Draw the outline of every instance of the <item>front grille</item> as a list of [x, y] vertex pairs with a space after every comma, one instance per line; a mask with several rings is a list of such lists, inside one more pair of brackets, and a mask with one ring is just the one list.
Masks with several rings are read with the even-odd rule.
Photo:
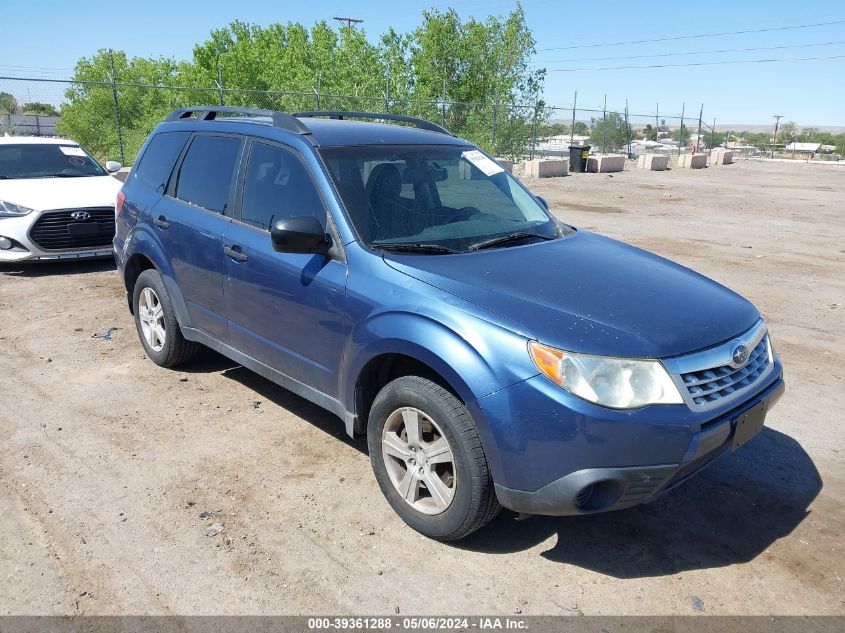
[[682, 381], [694, 403], [698, 405], [705, 405], [724, 398], [753, 384], [765, 371], [769, 364], [768, 336], [766, 334], [758, 343], [751, 353], [746, 364], [738, 369], [725, 365], [703, 370], [681, 374]]
[[[111, 245], [115, 232], [114, 209], [109, 206], [99, 208], [69, 209], [43, 213], [37, 220], [30, 231], [30, 238], [41, 250], [67, 250], [103, 247]], [[82, 221], [74, 220], [70, 215], [78, 211], [86, 211], [91, 215], [90, 219]]]

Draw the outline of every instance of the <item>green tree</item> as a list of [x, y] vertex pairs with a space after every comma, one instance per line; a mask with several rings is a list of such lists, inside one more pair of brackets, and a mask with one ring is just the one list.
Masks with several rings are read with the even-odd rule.
[[687, 124], [682, 124], [681, 127], [671, 132], [671, 138], [676, 141], [682, 146], [685, 146], [689, 144], [691, 137], [691, 133], [686, 125]]
[[796, 123], [792, 121], [789, 121], [780, 126], [778, 134], [778, 141], [782, 143], [788, 143], [796, 140]]
[[5, 92], [0, 92], [0, 113], [5, 114], [14, 114], [18, 112], [19, 108], [17, 100], [12, 94]]
[[601, 119], [597, 119], [592, 130], [590, 137], [591, 144], [603, 153], [616, 152], [623, 148], [627, 143], [631, 132], [631, 128], [622, 115], [616, 112], [610, 112]]
[[53, 105], [39, 102], [29, 102], [20, 107], [20, 112], [23, 114], [29, 114], [49, 116], [59, 116], [59, 112]]
[[643, 132], [643, 136], [646, 140], [653, 141], [657, 141], [658, 137], [658, 130], [656, 129], [649, 123], [644, 127]]

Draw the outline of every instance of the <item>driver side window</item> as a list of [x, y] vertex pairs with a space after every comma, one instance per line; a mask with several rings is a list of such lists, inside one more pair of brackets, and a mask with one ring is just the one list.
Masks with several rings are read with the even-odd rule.
[[250, 149], [244, 181], [241, 221], [262, 230], [269, 231], [275, 221], [286, 218], [300, 216], [314, 216], [325, 225], [326, 211], [315, 185], [303, 163], [293, 152], [280, 147], [259, 142], [253, 142]]

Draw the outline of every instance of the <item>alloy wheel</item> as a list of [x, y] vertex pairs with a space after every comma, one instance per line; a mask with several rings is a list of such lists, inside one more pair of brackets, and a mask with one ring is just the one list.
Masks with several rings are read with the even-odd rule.
[[381, 442], [383, 459], [391, 482], [402, 499], [417, 511], [430, 515], [440, 514], [448, 509], [454, 498], [457, 483], [454, 453], [442, 430], [433, 419], [421, 410], [411, 407], [401, 407], [388, 416], [383, 429]]

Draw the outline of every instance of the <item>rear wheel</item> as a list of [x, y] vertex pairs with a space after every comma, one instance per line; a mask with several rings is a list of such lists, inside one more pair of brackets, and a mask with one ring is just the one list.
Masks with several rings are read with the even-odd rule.
[[500, 507], [494, 493], [493, 484], [475, 424], [463, 404], [452, 393], [428, 379], [414, 376], [404, 376], [392, 381], [379, 392], [372, 406], [368, 426], [368, 441], [371, 463], [381, 490], [392, 507], [409, 526], [429, 537], [443, 541], [459, 539], [484, 526], [496, 515]]
[[185, 339], [180, 330], [172, 304], [161, 276], [156, 270], [149, 269], [142, 272], [137, 279], [133, 293], [133, 304], [136, 327], [142, 344], [148, 357], [159, 366], [172, 367], [190, 361], [196, 354], [199, 345]]

